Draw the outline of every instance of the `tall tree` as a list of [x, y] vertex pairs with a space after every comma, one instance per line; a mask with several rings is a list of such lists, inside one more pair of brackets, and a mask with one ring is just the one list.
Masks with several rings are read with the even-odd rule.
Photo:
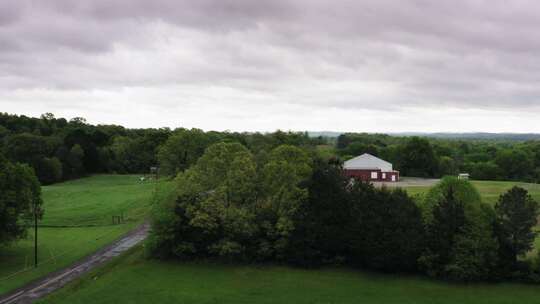
[[350, 191], [350, 198], [352, 202], [351, 212], [355, 220], [352, 225], [353, 230], [344, 229], [349, 238], [351, 255], [350, 260], [358, 265], [371, 269], [389, 272], [410, 272], [417, 269], [417, 261], [422, 251], [424, 232], [421, 211], [410, 196], [404, 191], [400, 189], [390, 190], [384, 188], [378, 189], [363, 183], [357, 183]]
[[536, 226], [539, 213], [539, 205], [528, 193], [528, 191], [520, 187], [515, 186], [500, 196], [498, 201], [495, 206], [495, 209], [497, 221], [496, 230], [500, 245], [501, 258], [506, 262], [514, 266], [518, 257], [523, 255], [533, 248], [533, 243], [537, 233], [532, 229]]
[[426, 196], [426, 200], [424, 204], [424, 220], [426, 224], [426, 246], [419, 262], [429, 275], [460, 281], [469, 281], [490, 279], [497, 263], [497, 243], [493, 233], [492, 224], [494, 220], [493, 212], [489, 205], [482, 204], [478, 192], [468, 181], [460, 180], [454, 177], [445, 177], [442, 181], [431, 189]]
[[413, 137], [409, 139], [400, 152], [398, 166], [404, 176], [430, 177], [435, 176], [438, 170], [437, 168], [438, 162], [436, 156], [430, 143], [427, 139], [418, 137]]
[[211, 144], [211, 138], [200, 129], [192, 129], [190, 130], [182, 129], [177, 131], [159, 148], [158, 157], [160, 168], [163, 174], [173, 176], [180, 172], [185, 170], [195, 163], [198, 158], [202, 156], [205, 150]]
[[354, 219], [351, 213], [351, 201], [348, 197], [347, 186], [348, 182], [342, 173], [341, 168], [317, 158], [314, 165], [313, 173], [307, 184], [308, 196], [307, 200], [303, 201], [294, 217], [296, 226], [291, 236], [291, 240], [288, 247], [288, 260], [292, 263], [305, 266], [316, 266], [329, 261], [343, 260], [347, 254], [347, 250], [350, 239], [346, 229]]
[[[34, 209], [41, 210], [42, 201], [41, 198], [41, 189], [38, 181], [30, 167], [26, 165], [14, 164], [10, 162], [0, 154], [0, 244], [5, 244], [17, 239], [25, 236], [26, 230], [23, 220], [30, 218]], [[41, 216], [42, 212], [37, 214]]]
[[534, 170], [534, 161], [533, 156], [529, 154], [521, 149], [509, 149], [503, 150], [498, 152], [495, 160], [496, 164], [501, 168], [503, 173], [506, 178], [513, 179], [524, 179], [531, 176]]

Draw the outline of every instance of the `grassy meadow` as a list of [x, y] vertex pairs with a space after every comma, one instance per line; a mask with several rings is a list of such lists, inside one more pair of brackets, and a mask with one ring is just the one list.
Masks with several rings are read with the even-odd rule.
[[[46, 274], [64, 267], [110, 243], [143, 221], [153, 201], [156, 185], [153, 181], [140, 182], [137, 175], [97, 175], [91, 177], [43, 187], [43, 194], [45, 214], [39, 224], [44, 226], [39, 228], [38, 237], [38, 255], [40, 264], [37, 269], [33, 269], [33, 229], [29, 229], [28, 238], [14, 243], [9, 246], [0, 248], [0, 295]], [[119, 225], [112, 225], [111, 216], [123, 213], [125, 222]], [[161, 182], [157, 185], [160, 192], [170, 184], [166, 182]]]
[[[499, 196], [514, 186], [519, 186], [529, 191], [529, 194], [536, 200], [540, 203], [540, 184], [524, 183], [520, 182], [502, 181], [479, 181], [471, 180], [471, 182], [479, 192], [482, 198], [483, 202], [493, 205], [498, 201]], [[405, 188], [409, 194], [413, 195], [426, 193], [431, 188], [428, 186], [409, 186]]]
[[[419, 276], [385, 275], [341, 268], [305, 269], [271, 265], [229, 265], [206, 262], [183, 262], [148, 260], [144, 258], [144, 247], [138, 246], [39, 302], [44, 303], [290, 303], [473, 303], [515, 303], [517, 298], [522, 303], [540, 303], [540, 287], [532, 285], [512, 284], [454, 284], [432, 280]], [[40, 228], [40, 259], [48, 261], [36, 270], [27, 271], [7, 280], [0, 281], [0, 293], [6, 292], [31, 280], [67, 265], [109, 243], [139, 223], [147, 213], [152, 202], [155, 184], [151, 182], [141, 183], [136, 176], [118, 176], [102, 175], [45, 187], [43, 193], [47, 212], [42, 222], [46, 227]], [[32, 264], [32, 237], [0, 252], [0, 278]], [[481, 194], [484, 201], [494, 204], [500, 194], [517, 184], [529, 190], [532, 196], [540, 202], [540, 185], [508, 182], [472, 181]], [[110, 216], [122, 212], [126, 215], [127, 224], [110, 226]], [[410, 194], [421, 195], [429, 190], [429, 186], [412, 186], [406, 188]], [[171, 188], [172, 183], [159, 183], [160, 194]], [[540, 249], [540, 238], [535, 246]]]
[[[519, 186], [527, 190], [532, 197], [538, 202], [540, 203], [540, 184], [506, 181], [479, 181], [471, 180], [471, 182], [479, 192], [482, 198], [482, 201], [491, 205], [494, 206], [498, 200], [499, 196], [514, 186]], [[428, 186], [410, 186], [405, 188], [410, 195], [422, 195], [429, 191], [430, 187]], [[538, 250], [540, 250], [540, 235], [536, 237], [535, 245], [535, 249], [529, 253], [531, 255], [536, 255]], [[540, 232], [540, 223], [537, 228]]]
[[443, 304], [447, 303], [478, 304], [517, 303], [540, 303], [540, 287], [531, 285], [505, 284], [486, 284], [458, 285], [435, 281], [415, 276], [384, 275], [337, 268], [329, 268], [309, 270], [279, 266], [228, 265], [208, 263], [163, 262], [143, 259], [141, 247], [130, 252], [79, 280], [70, 284], [65, 288], [38, 303], [182, 303], [311, 303], [380, 303], [413, 304], [430, 303]]
[[142, 183], [137, 175], [98, 175], [43, 187], [42, 193], [44, 202], [45, 214], [40, 224], [47, 226], [102, 226], [111, 224], [111, 216], [123, 213], [125, 218], [131, 220], [137, 220], [146, 214], [155, 189], [155, 182], [148, 180]]
[[[38, 303], [190, 303], [393, 303], [472, 303], [479, 304], [516, 303], [516, 298], [521, 303], [540, 303], [540, 290], [539, 286], [510, 283], [498, 284], [455, 284], [432, 280], [421, 276], [387, 275], [341, 268], [305, 269], [271, 265], [229, 265], [207, 262], [182, 262], [149, 260], [144, 258], [143, 248], [139, 246], [108, 264], [97, 269], [59, 291], [44, 299]], [[485, 201], [493, 204], [499, 195], [517, 183], [509, 182], [493, 182], [473, 181]], [[518, 183], [527, 188], [536, 199], [540, 199], [540, 185]], [[427, 191], [430, 187], [408, 187], [410, 193], [420, 195]], [[540, 248], [540, 238], [535, 245]]]

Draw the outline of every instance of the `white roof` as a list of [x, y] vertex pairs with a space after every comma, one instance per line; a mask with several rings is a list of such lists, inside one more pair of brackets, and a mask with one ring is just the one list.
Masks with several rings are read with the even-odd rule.
[[366, 153], [349, 160], [344, 163], [344, 169], [357, 169], [355, 170], [364, 169], [375, 170], [379, 169], [383, 172], [388, 172], [393, 171], [392, 164], [367, 153]]

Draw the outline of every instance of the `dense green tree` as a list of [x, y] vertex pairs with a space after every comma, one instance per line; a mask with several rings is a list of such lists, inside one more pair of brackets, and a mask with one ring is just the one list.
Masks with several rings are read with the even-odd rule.
[[10, 133], [8, 129], [3, 126], [0, 125], [0, 140], [1, 140], [6, 137]]
[[499, 240], [502, 262], [511, 267], [516, 265], [518, 257], [522, 256], [533, 248], [533, 243], [537, 234], [534, 230], [539, 214], [539, 205], [528, 193], [525, 189], [516, 186], [500, 196], [495, 208], [497, 221], [496, 228], [497, 236]]
[[83, 148], [80, 145], [76, 144], [67, 152], [66, 161], [67, 165], [63, 173], [71, 177], [81, 177], [86, 173], [83, 161], [85, 153]]
[[438, 163], [436, 156], [429, 141], [423, 138], [417, 137], [411, 137], [402, 148], [399, 158], [398, 166], [403, 176], [410, 176], [425, 177], [434, 176], [438, 169], [437, 167]]
[[58, 158], [53, 157], [51, 158], [44, 158], [40, 160], [34, 165], [36, 169], [37, 176], [39, 180], [42, 184], [46, 185], [61, 181], [63, 172], [62, 164]]
[[452, 177], [445, 177], [440, 183], [432, 188], [427, 195], [424, 204], [424, 219], [426, 227], [426, 245], [424, 251], [419, 261], [424, 270], [431, 276], [463, 281], [484, 280], [490, 279], [491, 275], [494, 271], [497, 264], [497, 250], [498, 246], [492, 230], [493, 214], [489, 206], [482, 204], [478, 192], [469, 182]]
[[84, 125], [81, 122], [71, 123], [77, 127], [68, 129], [67, 133], [64, 139], [64, 144], [71, 150], [76, 144], [84, 151], [83, 156], [81, 160], [84, 167], [84, 172], [93, 173], [100, 172], [102, 168], [101, 167], [99, 161], [99, 155], [96, 144], [93, 140], [92, 135], [92, 131], [88, 127]]
[[532, 156], [527, 154], [526, 152], [520, 149], [507, 149], [507, 150], [498, 151], [495, 161], [499, 167], [509, 179], [523, 179], [527, 178], [531, 176], [534, 170], [534, 164]]
[[[195, 165], [177, 176], [177, 197], [176, 204], [164, 206], [175, 213], [174, 217], [167, 216], [159, 217], [156, 221], [160, 227], [152, 237], [151, 245], [158, 256], [169, 255], [186, 257], [207, 256], [229, 259], [252, 260], [283, 259], [290, 234], [295, 228], [293, 218], [307, 192], [298, 185], [311, 175], [310, 160], [306, 153], [296, 147], [281, 146], [271, 152], [266, 163], [259, 169], [251, 152], [244, 146], [238, 143], [218, 143], [209, 147]], [[173, 224], [168, 230], [160, 226]], [[181, 237], [176, 233], [182, 233]]]
[[366, 153], [377, 156], [380, 156], [380, 152], [378, 147], [376, 145], [370, 144], [366, 144], [359, 142], [352, 142], [346, 149], [346, 153], [349, 155], [357, 156]]
[[438, 164], [439, 173], [441, 176], [450, 175], [454, 175], [458, 172], [457, 167], [455, 162], [454, 159], [448, 156], [441, 156], [439, 160], [439, 166]]
[[351, 248], [351, 259], [354, 263], [371, 269], [389, 272], [409, 272], [417, 269], [417, 261], [423, 249], [422, 245], [424, 236], [424, 232], [421, 211], [412, 199], [401, 189], [392, 190], [375, 188], [371, 185], [362, 183], [356, 183], [350, 192], [352, 203], [351, 213], [356, 220], [353, 222], [351, 231], [347, 233]]
[[35, 164], [41, 159], [47, 157], [51, 152], [52, 148], [46, 138], [42, 136], [39, 136], [27, 133], [22, 133], [11, 136], [7, 140], [5, 146], [5, 151], [6, 155], [11, 161], [31, 164]]
[[502, 170], [498, 166], [498, 165], [491, 161], [486, 162], [466, 163], [464, 166], [464, 171], [469, 173], [472, 178], [478, 180], [496, 180], [501, 179], [503, 175]]
[[28, 165], [14, 164], [10, 162], [0, 154], [0, 246], [25, 236], [26, 228], [23, 220], [30, 217], [35, 207], [40, 217], [42, 214], [41, 205], [42, 205], [40, 185], [31, 168]]
[[292, 232], [295, 228], [294, 221], [294, 217], [300, 206], [307, 198], [308, 192], [305, 186], [304, 182], [308, 180], [311, 175], [311, 160], [308, 154], [296, 146], [283, 145], [276, 148], [270, 153], [268, 162], [263, 166], [261, 174], [261, 196], [265, 198], [259, 202], [261, 212], [258, 213], [258, 220], [261, 224], [263, 232], [266, 235], [265, 242], [261, 247], [261, 255], [269, 257], [274, 255], [279, 259], [285, 259], [283, 255], [288, 245], [288, 240]]
[[[156, 223], [159, 227], [151, 238], [152, 246], [160, 255], [164, 255], [163, 248], [169, 248], [173, 251], [167, 254], [184, 257], [203, 256], [213, 256], [228, 259], [232, 258], [243, 259], [250, 252], [254, 251], [256, 238], [253, 237], [257, 230], [255, 219], [256, 179], [256, 165], [250, 152], [243, 146], [237, 143], [220, 143], [209, 147], [206, 153], [198, 160], [196, 165], [188, 170], [180, 173], [176, 179], [178, 196], [173, 211], [175, 216], [164, 222], [161, 217], [156, 218]], [[167, 237], [162, 233], [172, 230], [178, 233], [182, 233], [181, 237], [173, 233], [175, 243], [170, 243], [172, 237]], [[168, 229], [161, 228], [161, 225], [171, 225], [171, 221], [176, 224]]]
[[57, 172], [61, 172], [61, 163], [58, 167], [57, 160], [48, 157], [60, 144], [60, 140], [55, 137], [47, 137], [24, 133], [11, 136], [7, 141], [5, 147], [5, 153], [11, 161], [29, 164], [34, 170], [38, 178], [42, 183], [47, 184], [59, 181], [62, 176]]
[[303, 201], [293, 218], [295, 228], [291, 235], [287, 251], [287, 260], [294, 264], [305, 266], [317, 266], [322, 264], [343, 261], [347, 257], [350, 238], [346, 230], [354, 219], [351, 213], [351, 201], [348, 195], [347, 186], [348, 182], [342, 174], [341, 168], [319, 159], [315, 163], [312, 175], [307, 185], [308, 198]]
[[174, 134], [159, 148], [158, 155], [158, 159], [161, 171], [163, 174], [173, 176], [180, 172], [185, 170], [195, 163], [199, 157], [203, 154], [205, 150], [211, 143], [211, 138], [200, 129], [193, 129], [189, 130], [185, 129], [181, 129], [174, 132]]

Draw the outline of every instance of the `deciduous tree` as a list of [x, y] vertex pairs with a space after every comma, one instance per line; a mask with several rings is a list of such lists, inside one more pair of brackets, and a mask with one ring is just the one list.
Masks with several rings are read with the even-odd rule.
[[533, 248], [533, 243], [537, 233], [534, 231], [539, 213], [539, 205], [528, 193], [528, 191], [520, 187], [515, 186], [500, 196], [495, 208], [497, 221], [496, 230], [500, 245], [501, 257], [506, 264], [515, 265], [518, 257], [523, 255]]
[[0, 154], [0, 244], [5, 244], [25, 236], [26, 232], [26, 228], [23, 221], [26, 218], [30, 218], [35, 207], [40, 217], [42, 215], [41, 206], [42, 205], [40, 185], [31, 168], [27, 165], [15, 164], [11, 163]]

